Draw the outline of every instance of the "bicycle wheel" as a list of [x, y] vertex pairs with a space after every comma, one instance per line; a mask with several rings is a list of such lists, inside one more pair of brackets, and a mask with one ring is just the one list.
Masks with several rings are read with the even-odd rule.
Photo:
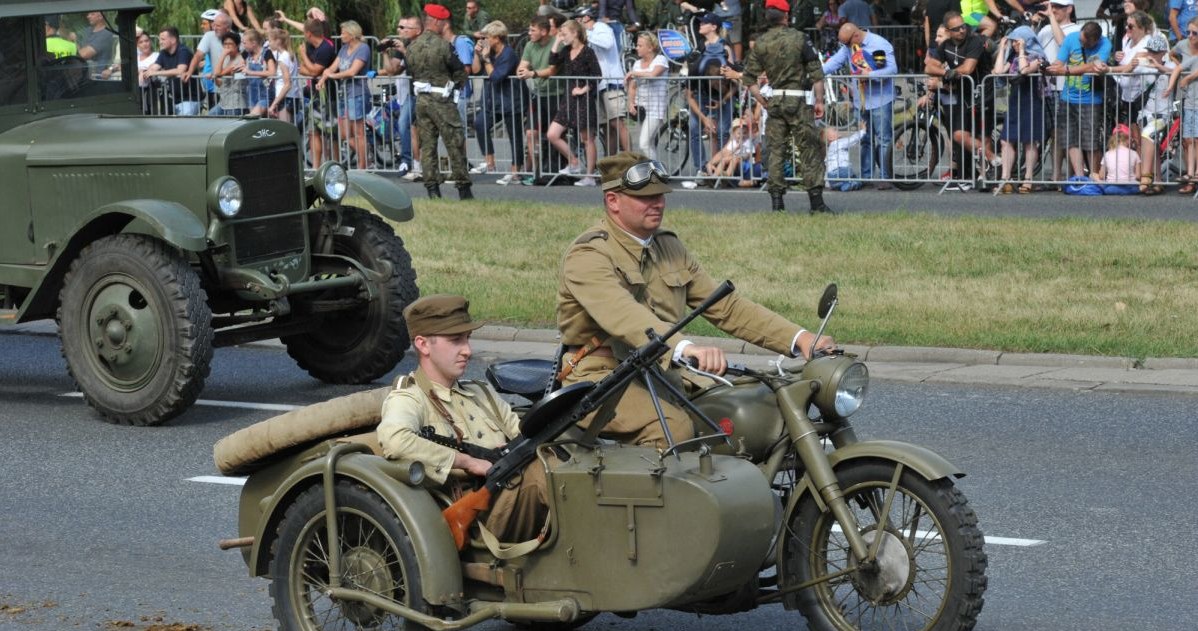
[[893, 171], [895, 187], [901, 190], [915, 190], [934, 177], [940, 158], [944, 151], [943, 139], [937, 127], [923, 120], [910, 120], [895, 128], [893, 150]]
[[653, 141], [658, 160], [664, 165], [672, 176], [676, 176], [680, 174], [689, 157], [689, 121], [685, 115], [676, 115], [663, 124], [656, 134]]

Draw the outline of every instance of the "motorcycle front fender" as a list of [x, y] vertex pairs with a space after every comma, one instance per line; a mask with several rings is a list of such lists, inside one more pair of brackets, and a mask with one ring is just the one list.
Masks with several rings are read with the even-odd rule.
[[[395, 469], [402, 465], [371, 454], [351, 453], [337, 460], [336, 477], [356, 480], [381, 497], [392, 510], [408, 534], [415, 550], [426, 602], [436, 605], [460, 606], [463, 589], [463, 580], [456, 545], [436, 503], [427, 490], [399, 481]], [[254, 542], [248, 550], [246, 560], [252, 576], [262, 576], [268, 572], [273, 539], [279, 523], [296, 496], [311, 486], [323, 484], [323, 473], [326, 459], [312, 452], [328, 447], [320, 447], [257, 472], [248, 478], [241, 499], [239, 529], [241, 536], [254, 536]]]
[[[929, 448], [900, 441], [882, 440], [860, 442], [847, 445], [828, 454], [829, 461], [834, 471], [845, 463], [858, 460], [869, 459], [900, 463], [905, 467], [913, 470], [929, 481], [933, 481], [949, 477], [958, 478], [965, 476], [964, 471], [942, 456]], [[821, 496], [814, 487], [808, 475], [804, 475], [798, 485], [787, 506], [785, 518], [788, 523], [800, 499], [810, 494], [822, 512], [827, 509]]]

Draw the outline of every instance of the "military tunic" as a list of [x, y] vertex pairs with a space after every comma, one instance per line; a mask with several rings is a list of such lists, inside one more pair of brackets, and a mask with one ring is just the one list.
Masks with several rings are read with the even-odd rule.
[[[589, 354], [580, 361], [564, 382], [595, 381], [607, 375], [628, 351], [649, 341], [644, 331], [649, 327], [662, 334], [719, 286], [702, 268], [672, 231], [660, 230], [644, 246], [606, 217], [575, 241], [564, 255], [557, 301], [557, 319], [564, 346], [571, 347], [586, 345], [594, 337], [612, 352]], [[706, 311], [704, 317], [720, 329], [746, 341], [789, 356], [800, 327], [735, 292]], [[651, 443], [664, 446], [664, 435], [647, 389], [637, 383], [627, 390], [603, 435], [633, 444]], [[667, 401], [661, 401], [673, 438], [678, 441], [693, 437], [693, 428], [687, 414]], [[673, 348], [683, 339], [678, 336], [667, 341]]]
[[[467, 80], [467, 73], [451, 45], [434, 32], [426, 30], [408, 45], [406, 58], [410, 75], [416, 92], [415, 113], [421, 148], [421, 160], [424, 165], [424, 181], [427, 186], [438, 185], [444, 180], [438, 165], [438, 136], [444, 142], [450, 161], [451, 179], [463, 187], [470, 183], [465, 152], [465, 137], [460, 116], [451, 94], [438, 93], [450, 84], [450, 88], [462, 89]], [[435, 91], [422, 91], [422, 84], [426, 84]]]
[[[443, 437], [459, 437], [465, 442], [488, 448], [499, 448], [519, 433], [519, 419], [505, 401], [485, 384], [471, 381], [459, 381], [449, 388], [430, 381], [420, 368], [409, 375], [401, 378], [382, 404], [382, 418], [376, 431], [385, 457], [394, 459], [403, 458], [424, 463], [427, 477], [440, 484], [446, 483], [456, 454], [455, 449], [434, 443], [419, 436], [421, 428], [428, 426]], [[484, 524], [504, 542], [530, 539], [544, 523], [547, 503], [545, 473], [541, 461], [535, 461], [496, 496]]]
[[792, 142], [797, 154], [797, 161], [792, 161], [796, 175], [800, 174], [803, 187], [808, 190], [824, 186], [825, 162], [826, 149], [816, 128], [813, 108], [802, 97], [777, 95], [778, 90], [809, 90], [812, 85], [825, 79], [818, 55], [805, 35], [799, 31], [782, 26], [775, 26], [759, 37], [754, 48], [748, 54], [742, 79], [745, 85], [753, 85], [761, 74], [765, 74], [775, 95], [766, 102], [768, 116], [765, 133], [767, 150], [768, 190], [772, 193], [783, 193], [787, 189], [783, 164], [791, 154]]

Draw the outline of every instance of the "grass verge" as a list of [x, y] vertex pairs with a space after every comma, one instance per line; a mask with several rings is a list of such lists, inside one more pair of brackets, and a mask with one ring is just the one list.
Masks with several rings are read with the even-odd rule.
[[[838, 282], [842, 302], [828, 331], [843, 343], [978, 348], [1020, 352], [1049, 352], [1144, 357], [1198, 357], [1198, 223], [1165, 221], [951, 217], [904, 213], [850, 215], [833, 218], [767, 214], [716, 214], [670, 208], [665, 226], [676, 231], [715, 279], [731, 278], [745, 295], [810, 328], [816, 326], [815, 305], [826, 282]], [[467, 204], [418, 200], [415, 220], [396, 227], [412, 254], [422, 293], [458, 293], [469, 297], [475, 317], [497, 324], [553, 328], [558, 266], [566, 245], [601, 216], [600, 208], [490, 201]], [[720, 335], [705, 322], [692, 327], [696, 335]]]

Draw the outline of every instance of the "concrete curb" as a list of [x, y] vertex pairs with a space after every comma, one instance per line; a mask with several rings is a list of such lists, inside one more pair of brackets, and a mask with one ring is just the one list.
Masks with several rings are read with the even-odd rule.
[[[871, 374], [879, 379], [906, 383], [955, 384], [1041, 388], [1133, 394], [1175, 394], [1198, 395], [1198, 358], [1151, 358], [1141, 361], [1130, 358], [1053, 354], [1007, 353], [991, 350], [950, 348], [846, 345], [845, 350], [860, 357], [869, 364]], [[474, 333], [476, 356], [497, 359], [524, 357], [551, 358], [560, 339], [556, 330], [530, 329], [488, 324]], [[695, 343], [720, 347], [729, 355], [729, 360], [763, 369], [778, 355], [754, 345], [730, 338], [691, 337]], [[57, 336], [57, 327], [51, 320], [0, 327], [0, 333], [46, 336]], [[276, 339], [251, 343], [246, 346], [279, 348], [283, 345]]]

